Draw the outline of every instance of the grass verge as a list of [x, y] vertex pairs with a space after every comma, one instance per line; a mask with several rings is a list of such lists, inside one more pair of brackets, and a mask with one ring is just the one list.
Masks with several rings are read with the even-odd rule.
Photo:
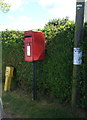
[[74, 114], [69, 106], [67, 106], [58, 104], [60, 103], [54, 102], [49, 102], [49, 101], [45, 99], [35, 100], [37, 101], [32, 101], [32, 99], [31, 95], [27, 95], [21, 92], [17, 91], [11, 91], [13, 92], [8, 91], [10, 92], [5, 92], [3, 93], [3, 97], [4, 109], [6, 113], [9, 116], [7, 117], [18, 118], [83, 118], [85, 117], [84, 112], [80, 111], [78, 111], [75, 113]]

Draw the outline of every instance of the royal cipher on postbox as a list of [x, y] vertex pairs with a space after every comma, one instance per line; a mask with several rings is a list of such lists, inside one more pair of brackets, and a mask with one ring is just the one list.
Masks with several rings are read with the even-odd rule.
[[31, 31], [25, 31], [24, 34], [24, 49], [25, 61], [35, 61], [44, 60], [45, 58], [45, 37], [43, 33], [39, 31], [35, 31], [29, 30]]

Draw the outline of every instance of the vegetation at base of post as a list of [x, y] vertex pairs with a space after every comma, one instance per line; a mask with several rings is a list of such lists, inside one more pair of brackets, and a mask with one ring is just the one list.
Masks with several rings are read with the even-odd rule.
[[[51, 20], [44, 26], [44, 29], [37, 29], [40, 31], [44, 32], [46, 39], [46, 60], [42, 61], [37, 61], [37, 91], [43, 94], [45, 94], [58, 99], [61, 103], [63, 102], [67, 103], [71, 102], [72, 79], [73, 63], [73, 54], [74, 32], [75, 24], [66, 17], [66, 18], [61, 19], [57, 19]], [[32, 62], [28, 62], [24, 61], [24, 48], [23, 50], [24, 44], [24, 32], [17, 31], [13, 31], [5, 30], [7, 31], [2, 31], [2, 39], [3, 51], [2, 49], [3, 55], [2, 53], [3, 61], [3, 83], [5, 78], [4, 74], [5, 68], [8, 65], [10, 65], [14, 67], [15, 69], [14, 75], [12, 83], [12, 89], [16, 89], [16, 87], [18, 87], [23, 90], [27, 92], [27, 93], [31, 93], [32, 91], [33, 72], [32, 67], [33, 66]], [[84, 104], [86, 96], [85, 89], [87, 85], [86, 81], [87, 57], [87, 43], [86, 45], [87, 37], [87, 23], [85, 23], [85, 26], [84, 39], [82, 43], [83, 55], [83, 63], [81, 66], [81, 72], [79, 76], [80, 78], [80, 85], [79, 83], [80, 91], [80, 107], [84, 108], [85, 106], [85, 104]]]

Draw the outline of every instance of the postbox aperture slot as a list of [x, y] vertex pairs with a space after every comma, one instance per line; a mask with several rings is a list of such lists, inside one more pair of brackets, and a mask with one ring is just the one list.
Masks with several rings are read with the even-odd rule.
[[33, 36], [28, 36], [30, 35], [26, 36], [25, 37], [25, 38], [29, 38]]

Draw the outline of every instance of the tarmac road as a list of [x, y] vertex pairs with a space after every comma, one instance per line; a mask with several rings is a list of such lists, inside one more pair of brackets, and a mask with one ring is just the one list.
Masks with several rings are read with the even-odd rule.
[[1, 97], [0, 100], [0, 119], [3, 118], [3, 107]]
[[1, 97], [0, 99], [0, 120], [3, 118], [7, 118], [7, 116], [3, 110], [3, 105]]

